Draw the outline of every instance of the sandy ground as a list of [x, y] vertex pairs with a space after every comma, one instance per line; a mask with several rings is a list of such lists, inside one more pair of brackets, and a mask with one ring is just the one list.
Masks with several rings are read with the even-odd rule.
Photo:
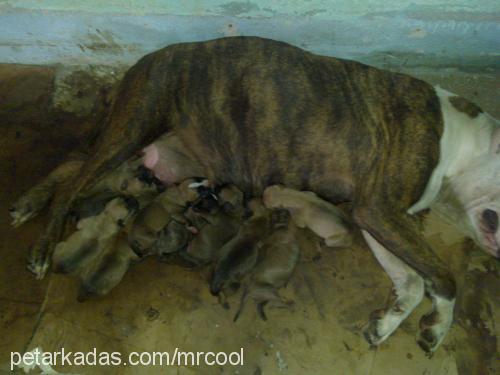
[[[2, 67], [0, 71], [0, 83], [10, 82], [7, 94], [1, 92], [0, 117], [0, 175], [3, 183], [0, 192], [0, 255], [0, 372], [9, 372], [11, 351], [23, 352], [39, 347], [48, 352], [60, 350], [77, 351], [120, 352], [124, 358], [131, 352], [215, 351], [244, 351], [244, 366], [145, 366], [57, 367], [58, 371], [66, 373], [106, 374], [377, 374], [499, 374], [497, 340], [500, 322], [498, 262], [484, 255], [469, 241], [464, 240], [448, 226], [430, 215], [426, 228], [427, 237], [440, 256], [447, 261], [456, 276], [459, 287], [455, 323], [442, 346], [431, 359], [426, 357], [415, 341], [420, 316], [430, 308], [430, 302], [423, 303], [386, 342], [377, 348], [370, 348], [360, 332], [371, 310], [383, 307], [389, 296], [391, 283], [358, 235], [352, 248], [335, 249], [319, 248], [313, 237], [302, 239], [302, 259], [283, 295], [295, 301], [294, 310], [268, 309], [268, 322], [261, 321], [250, 303], [238, 323], [232, 321], [240, 296], [230, 298], [230, 310], [225, 309], [207, 291], [208, 269], [187, 269], [149, 259], [133, 267], [119, 286], [106, 297], [82, 303], [76, 302], [77, 282], [67, 276], [51, 275], [41, 282], [35, 280], [25, 269], [25, 256], [29, 247], [43, 229], [47, 216], [40, 216], [16, 230], [10, 227], [7, 209], [13, 200], [54, 167], [77, 141], [81, 124], [70, 116], [49, 112], [44, 97], [52, 92], [54, 73], [48, 69], [30, 68], [40, 75], [32, 84], [22, 90], [15, 86], [14, 67]], [[498, 74], [471, 75], [454, 71], [420, 71], [411, 73], [473, 100], [500, 119]]]

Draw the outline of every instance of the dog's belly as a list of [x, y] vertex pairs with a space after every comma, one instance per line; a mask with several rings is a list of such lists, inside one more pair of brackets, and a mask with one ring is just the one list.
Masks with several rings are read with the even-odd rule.
[[[249, 196], [256, 196], [261, 194], [266, 187], [275, 184], [281, 184], [300, 190], [312, 190], [334, 202], [342, 202], [350, 200], [352, 189], [352, 180], [349, 174], [336, 159], [337, 163], [332, 163], [328, 156], [337, 152], [334, 141], [328, 149], [328, 155], [324, 155], [319, 148], [313, 159], [307, 152], [296, 152], [289, 157], [280, 159], [267, 151], [260, 153], [254, 153], [251, 158], [247, 158], [240, 151], [222, 158], [213, 156], [223, 154], [227, 149], [211, 149], [208, 144], [192, 149], [184, 145], [192, 143], [203, 144], [203, 139], [198, 139], [194, 141], [192, 137], [183, 138], [174, 133], [168, 133], [143, 149], [143, 165], [152, 171], [161, 182], [168, 186], [190, 177], [205, 177], [213, 180], [220, 184], [230, 183], [239, 187]], [[283, 140], [275, 139], [274, 144], [282, 144]], [[228, 145], [237, 142], [237, 140], [228, 140]], [[247, 159], [244, 164], [240, 159]]]
[[[148, 56], [144, 63], [153, 62], [150, 75], [165, 77], [160, 86], [152, 85], [155, 107], [163, 108], [163, 131], [176, 135], [180, 143], [173, 150], [163, 150], [172, 157], [163, 158], [164, 164], [147, 162], [159, 178], [168, 183], [178, 181], [182, 177], [203, 176], [221, 183], [233, 183], [248, 195], [258, 196], [267, 185], [280, 184], [299, 190], [310, 190], [334, 203], [351, 200], [355, 189], [364, 185], [368, 176], [380, 175], [380, 180], [390, 176], [393, 182], [388, 194], [401, 194], [401, 189], [409, 192], [403, 204], [417, 201], [428, 178], [428, 170], [434, 163], [438, 148], [440, 125], [439, 103], [432, 86], [413, 78], [376, 69], [354, 62], [313, 55], [282, 43], [255, 38], [228, 38], [209, 42], [175, 45]], [[400, 160], [408, 159], [407, 153], [418, 153], [418, 170], [412, 169], [409, 177], [402, 173]], [[420, 148], [412, 147], [416, 142]]]

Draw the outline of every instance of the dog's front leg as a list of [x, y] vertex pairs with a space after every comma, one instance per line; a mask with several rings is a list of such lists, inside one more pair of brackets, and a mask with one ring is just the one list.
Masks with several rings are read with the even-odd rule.
[[431, 354], [438, 348], [450, 327], [453, 320], [453, 310], [455, 299], [455, 283], [453, 277], [445, 265], [432, 250], [419, 231], [416, 221], [403, 211], [390, 210], [380, 205], [356, 207], [353, 212], [354, 219], [361, 229], [370, 247], [395, 284], [396, 299], [387, 309], [372, 315], [372, 321], [369, 326], [366, 335], [371, 344], [377, 344], [383, 341], [394, 330], [419, 302], [421, 295], [418, 276], [423, 279], [426, 292], [433, 302], [433, 310], [422, 318], [420, 326], [420, 335], [418, 342], [422, 349]]

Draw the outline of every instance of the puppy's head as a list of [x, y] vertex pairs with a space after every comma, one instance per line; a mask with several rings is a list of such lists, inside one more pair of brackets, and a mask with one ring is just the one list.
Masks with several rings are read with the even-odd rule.
[[133, 198], [115, 198], [108, 203], [105, 208], [105, 212], [117, 222], [123, 221], [128, 217], [132, 210], [131, 206], [136, 206], [132, 202]]
[[205, 212], [214, 213], [218, 210], [219, 206], [219, 199], [216, 193], [215, 186], [211, 180], [200, 178], [195, 178], [187, 181], [188, 185], [187, 185], [191, 199], [186, 200], [190, 202], [192, 207], [195, 212]]
[[248, 201], [247, 206], [250, 211], [251, 211], [252, 216], [258, 216], [265, 215], [268, 211], [261, 198], [252, 198], [252, 199]]
[[274, 185], [266, 188], [263, 193], [262, 198], [264, 205], [268, 208], [276, 208], [281, 207], [282, 202], [282, 196], [284, 193], [284, 187], [280, 185]]
[[218, 194], [219, 200], [221, 205], [225, 212], [231, 212], [243, 207], [243, 198], [244, 200], [243, 192], [241, 191], [233, 185], [228, 185], [221, 188]]

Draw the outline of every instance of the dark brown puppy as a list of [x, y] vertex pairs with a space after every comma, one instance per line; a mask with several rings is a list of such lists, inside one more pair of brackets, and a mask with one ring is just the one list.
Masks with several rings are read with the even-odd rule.
[[197, 264], [206, 264], [219, 257], [218, 253], [224, 245], [236, 235], [242, 223], [244, 214], [243, 193], [233, 185], [222, 187], [218, 193], [218, 208], [215, 212], [197, 211], [190, 209], [185, 215], [192, 225], [197, 228], [196, 233], [186, 249], [186, 255]]
[[[197, 189], [190, 185], [198, 183], [196, 179], [187, 179], [181, 183], [169, 188], [158, 196], [135, 216], [128, 236], [130, 245], [136, 252], [142, 256], [154, 252], [153, 247], [156, 243], [162, 230], [168, 231], [168, 225], [174, 220], [181, 224], [188, 225], [187, 221], [184, 219], [183, 214], [189, 202], [195, 201], [198, 197]], [[173, 226], [169, 229], [174, 230]]]
[[219, 255], [215, 265], [210, 286], [210, 292], [214, 295], [219, 295], [221, 292], [229, 290], [235, 285], [239, 284], [243, 278], [254, 268], [258, 260], [259, 254], [259, 250], [262, 246], [265, 238], [269, 232], [269, 217], [270, 211], [265, 208], [260, 198], [254, 198], [249, 203], [249, 207], [252, 212], [252, 216], [241, 226], [236, 235], [219, 250]]
[[264, 308], [270, 301], [276, 307], [283, 307], [290, 308], [293, 304], [289, 301], [285, 301], [279, 294], [278, 290], [287, 284], [292, 274], [299, 259], [300, 251], [295, 234], [296, 232], [296, 227], [290, 219], [290, 215], [288, 211], [280, 209], [272, 211], [271, 218], [272, 233], [265, 240], [259, 251], [259, 260], [254, 270], [252, 270], [250, 280], [247, 284], [243, 293], [240, 306], [233, 320], [236, 321], [243, 310], [246, 300], [250, 298], [255, 301], [259, 315], [263, 320], [267, 320]]
[[180, 222], [173, 218], [161, 231], [157, 233], [156, 240], [151, 249], [152, 253], [162, 257], [167, 254], [173, 253], [185, 249], [194, 234], [189, 229], [189, 224], [185, 221]]

